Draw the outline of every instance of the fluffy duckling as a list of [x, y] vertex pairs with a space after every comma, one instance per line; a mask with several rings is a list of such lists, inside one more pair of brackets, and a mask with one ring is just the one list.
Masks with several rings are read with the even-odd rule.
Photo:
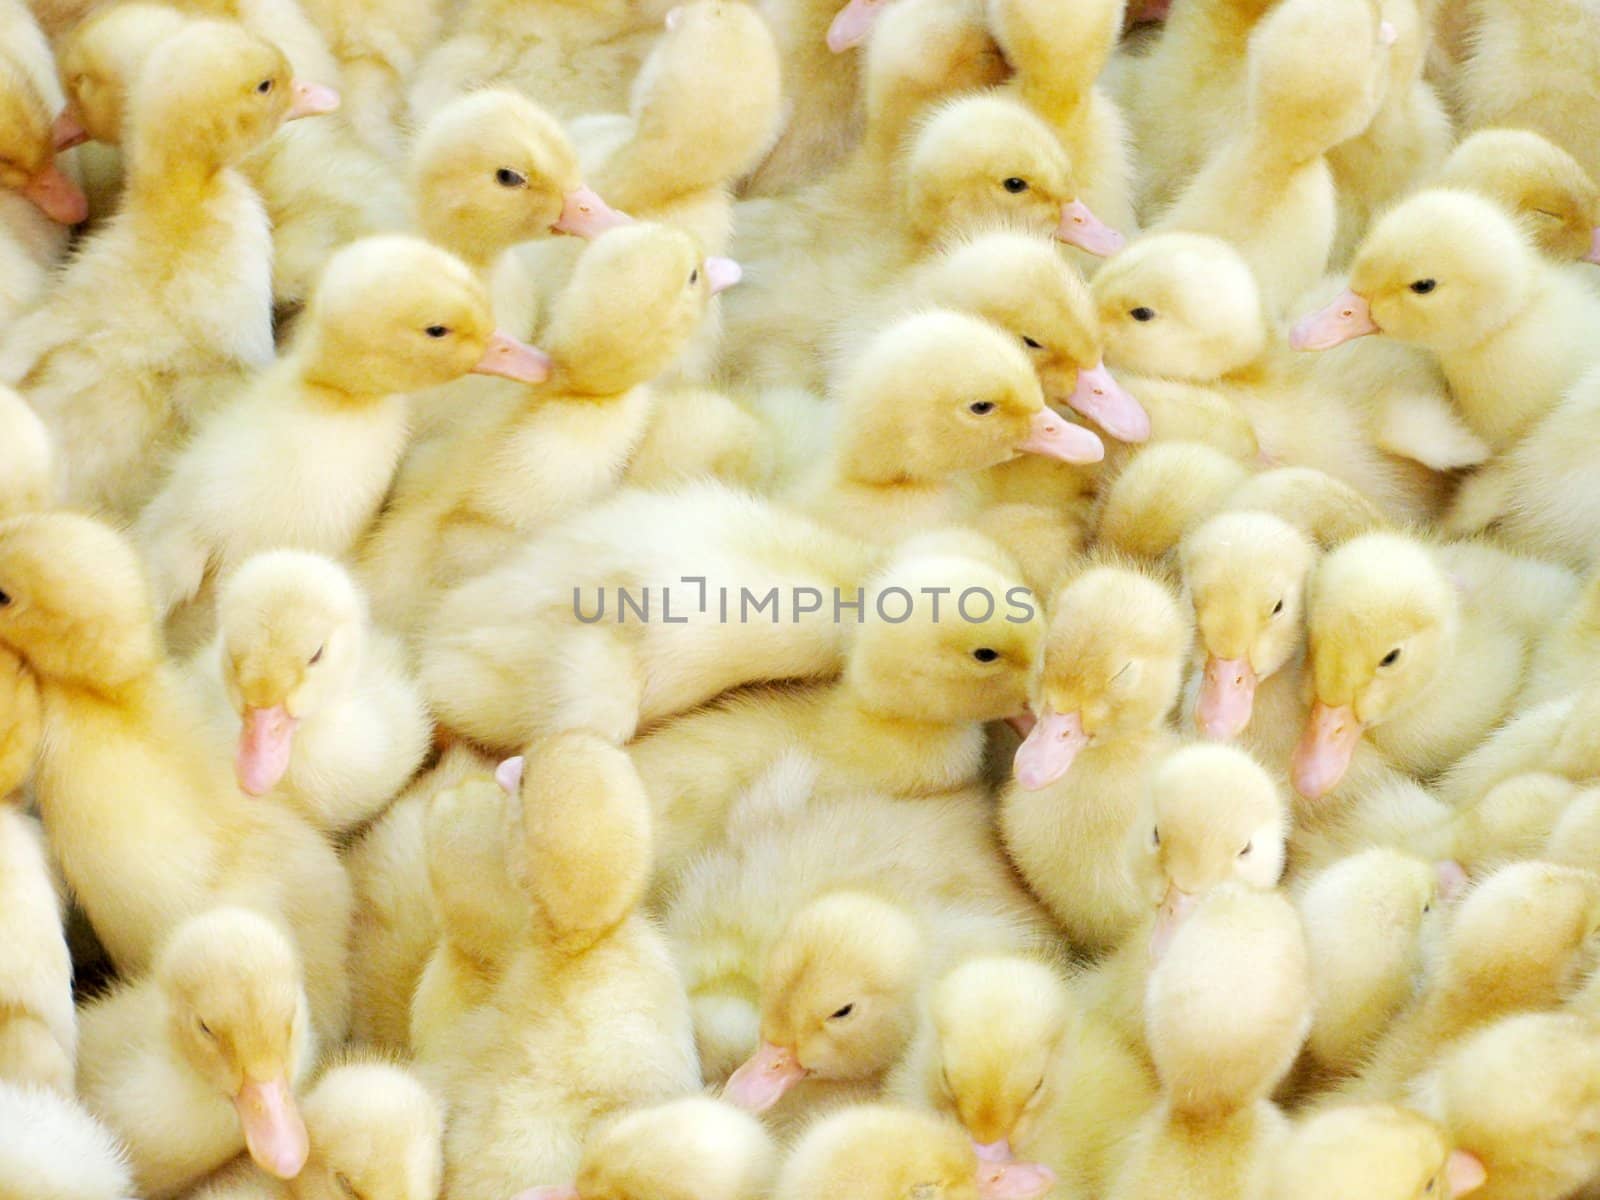
[[629, 1112], [604, 1125], [589, 1137], [573, 1185], [547, 1185], [519, 1194], [516, 1200], [753, 1200], [770, 1194], [778, 1159], [775, 1145], [758, 1120], [730, 1104], [705, 1097], [690, 1097]]
[[[0, 642], [18, 654], [40, 681], [45, 731], [35, 788], [39, 809], [63, 874], [118, 969], [130, 976], [147, 969], [160, 945], [182, 920], [227, 901], [241, 903], [282, 920], [293, 931], [307, 977], [314, 1018], [325, 1037], [342, 1038], [348, 1021], [348, 984], [343, 967], [350, 909], [349, 883], [332, 850], [314, 830], [281, 806], [257, 804], [240, 795], [225, 765], [228, 759], [162, 654], [138, 560], [127, 540], [89, 518], [64, 513], [12, 518], [0, 530]], [[142, 781], [136, 796], [125, 789], [131, 771]]]
[[1112, 949], [1145, 910], [1124, 855], [1146, 773], [1174, 740], [1164, 723], [1177, 698], [1191, 633], [1169, 589], [1145, 574], [1119, 566], [1101, 564], [1072, 579], [1054, 596], [1036, 704], [1037, 723], [1016, 754], [1015, 776], [1001, 796], [1000, 828], [1011, 859], [1066, 931], [1073, 945], [1093, 952]]
[[0, 735], [0, 798], [9, 799], [27, 785], [32, 775], [43, 733], [42, 705], [37, 679], [18, 656], [8, 649], [0, 652]]
[[52, 507], [55, 493], [54, 451], [48, 430], [30, 405], [11, 389], [0, 386], [0, 473], [5, 483], [0, 486], [0, 519]]
[[1553, 699], [1539, 699], [1507, 721], [1471, 753], [1458, 761], [1439, 783], [1438, 790], [1443, 799], [1457, 809], [1466, 809], [1480, 801], [1501, 783], [1534, 772], [1549, 773], [1580, 784], [1600, 775], [1600, 754], [1586, 731], [1600, 715], [1600, 688], [1589, 686], [1565, 689]]
[[1335, 1200], [1356, 1191], [1372, 1200], [1454, 1200], [1475, 1190], [1485, 1179], [1483, 1164], [1471, 1153], [1451, 1148], [1448, 1136], [1438, 1124], [1412, 1111], [1391, 1105], [1347, 1105], [1314, 1113], [1297, 1123], [1275, 1157], [1265, 1195], [1270, 1200]]
[[1597, 358], [1591, 333], [1600, 326], [1600, 298], [1579, 278], [1542, 259], [1515, 219], [1492, 201], [1470, 192], [1436, 188], [1415, 194], [1383, 215], [1364, 239], [1351, 266], [1348, 291], [1294, 326], [1290, 344], [1301, 350], [1326, 350], [1358, 336], [1380, 333], [1431, 351], [1437, 358], [1463, 421], [1494, 453], [1505, 449], [1522, 437]]
[[301, 7], [318, 28], [341, 67], [343, 110], [349, 123], [366, 144], [386, 158], [397, 159], [403, 154], [406, 135], [410, 133], [404, 94], [406, 84], [439, 34], [445, 6], [437, 0], [301, 0]]
[[309, 1153], [302, 1171], [291, 1180], [280, 1180], [241, 1160], [193, 1194], [193, 1200], [341, 1200], [346, 1197], [382, 1197], [397, 1200], [437, 1200], [442, 1172], [441, 1147], [444, 1120], [439, 1103], [408, 1069], [380, 1060], [352, 1059], [330, 1068], [304, 1096], [300, 1104], [309, 1139]]
[[588, 734], [568, 732], [533, 745], [525, 755], [518, 797], [508, 806], [506, 855], [512, 879], [528, 905], [526, 932], [510, 949], [502, 973], [485, 996], [417, 1047], [419, 1070], [445, 1101], [451, 1118], [445, 1136], [446, 1190], [451, 1195], [511, 1195], [522, 1186], [575, 1177], [586, 1139], [602, 1120], [629, 1107], [676, 1098], [698, 1089], [700, 1078], [683, 986], [663, 938], [636, 908], [648, 881], [651, 847], [649, 803], [625, 753]]
[[1439, 186], [1479, 192], [1524, 220], [1538, 248], [1552, 260], [1600, 262], [1600, 187], [1571, 155], [1551, 141], [1527, 129], [1482, 129], [1465, 138], [1446, 159], [1435, 179]]
[[280, 1178], [294, 1178], [305, 1164], [308, 1152], [307, 1132], [294, 1092], [314, 1060], [314, 1040], [295, 949], [273, 923], [245, 909], [220, 908], [182, 923], [163, 946], [151, 974], [87, 1006], [82, 1013], [78, 1089], [86, 1104], [126, 1142], [142, 1194], [172, 1196], [245, 1149], [264, 1171]]
[[1167, 567], [1186, 532], [1212, 515], [1223, 510], [1228, 500], [1249, 477], [1248, 469], [1237, 459], [1204, 442], [1177, 440], [1156, 443], [1135, 454], [1099, 497], [1095, 514], [1097, 546], [1149, 565]]
[[476, 372], [536, 384], [550, 373], [547, 356], [495, 329], [486, 293], [463, 264], [427, 243], [397, 235], [354, 242], [331, 260], [303, 321], [303, 331], [283, 360], [206, 424], [178, 457], [165, 484], [138, 519], [138, 534], [151, 567], [157, 603], [164, 614], [199, 597], [208, 578], [228, 575], [252, 554], [283, 545], [340, 557], [349, 553], [375, 517], [397, 469], [409, 433], [406, 393]]
[[7, 951], [0, 965], [0, 1081], [51, 1089], [67, 1096], [73, 1094], [73, 1077], [78, 1030], [72, 1004], [72, 966], [62, 928], [62, 905], [37, 821], [8, 806], [0, 807], [0, 911]]
[[1098, 461], [1105, 453], [1100, 438], [1046, 407], [1032, 362], [1010, 335], [980, 319], [960, 313], [935, 310], [907, 317], [887, 327], [844, 371], [837, 389], [841, 403], [832, 456], [811, 480], [802, 483], [796, 499], [805, 510], [857, 538], [888, 542], [967, 516], [974, 502], [962, 478], [1029, 453], [1077, 463]]
[[1216, 236], [1235, 246], [1255, 275], [1267, 310], [1277, 315], [1320, 279], [1327, 268], [1337, 229], [1338, 204], [1334, 177], [1325, 157], [1330, 149], [1363, 131], [1377, 109], [1389, 64], [1376, 0], [1285, 0], [1262, 21], [1250, 39], [1246, 121], [1242, 132], [1215, 152], [1161, 218], [1158, 228]]
[[1310, 1024], [1311, 996], [1307, 952], [1295, 911], [1281, 896], [1230, 884], [1214, 889], [1179, 930], [1151, 976], [1146, 1003], [1149, 1048], [1162, 1082], [1164, 1100], [1142, 1122], [1128, 1148], [1124, 1166], [1106, 1195], [1114, 1200], [1137, 1200], [1175, 1195], [1224, 1198], [1259, 1195], [1272, 1160], [1287, 1131], [1287, 1121], [1267, 1097], [1292, 1066]]
[[926, 1106], [960, 1120], [985, 1162], [1016, 1161], [1044, 1166], [1056, 1178], [1059, 1196], [1100, 1195], [1118, 1163], [1130, 1130], [1158, 1099], [1154, 1082], [1142, 1063], [1090, 1015], [1084, 1013], [1065, 981], [1049, 966], [1024, 958], [975, 958], [950, 973], [933, 989], [929, 1014], [905, 1059], [890, 1079], [889, 1093], [909, 1103]]
[[1583, 860], [1542, 852], [1548, 844], [1553, 850], [1560, 845], [1554, 834], [1566, 811], [1580, 793], [1574, 783], [1553, 773], [1536, 772], [1512, 777], [1494, 786], [1471, 806], [1458, 811], [1449, 822], [1442, 845], [1469, 872], [1475, 874], [1509, 861], [1534, 857], [1554, 862], [1572, 861], [1581, 866]]
[[129, 100], [129, 182], [123, 208], [77, 255], [45, 303], [11, 327], [0, 353], [0, 374], [23, 392], [53, 431], [64, 461], [69, 501], [130, 516], [149, 492], [155, 462], [187, 423], [189, 407], [224, 375], [271, 362], [271, 242], [262, 203], [233, 166], [272, 135], [285, 119], [321, 111], [325, 97], [316, 88], [294, 82], [282, 52], [235, 26], [197, 21], [152, 51]]
[[[453, 439], [420, 451], [403, 466], [385, 515], [363, 550], [364, 575], [380, 621], [396, 629], [409, 629], [432, 591], [490, 569], [524, 536], [614, 489], [629, 455], [641, 439], [655, 399], [649, 384], [683, 351], [715, 293], [737, 281], [737, 266], [729, 260], [704, 257], [688, 235], [664, 226], [640, 223], [608, 231], [586, 249], [542, 339], [548, 349], [548, 385], [509, 396]], [[521, 377], [535, 383], [536, 372]]]
[[235, 773], [240, 789], [250, 796], [271, 795], [286, 802], [325, 833], [337, 836], [377, 815], [414, 774], [429, 748], [431, 723], [417, 689], [405, 670], [401, 646], [370, 625], [364, 598], [343, 567], [323, 556], [285, 549], [249, 559], [224, 586], [218, 598], [219, 637], [190, 667], [211, 708], [237, 740]]
[[[847, 634], [844, 623], [808, 606], [812, 592], [853, 598], [871, 559], [865, 548], [815, 523], [714, 483], [699, 483], [668, 493], [625, 490], [533, 540], [500, 568], [446, 593], [419, 637], [420, 677], [427, 699], [443, 724], [497, 750], [511, 752], [531, 738], [561, 728], [590, 728], [619, 743], [629, 741], [641, 727], [695, 707], [734, 687], [762, 681], [830, 677], [841, 669]], [[767, 616], [772, 589], [794, 620], [781, 623]], [[640, 606], [653, 598], [660, 621], [645, 621]], [[684, 578], [684, 563], [692, 561], [705, 576]], [[685, 640], [681, 618], [701, 633]], [[807, 612], [793, 612], [804, 594]]]
[[0, 1200], [133, 1200], [136, 1193], [123, 1148], [116, 1138], [72, 1099], [50, 1090], [0, 1083]]

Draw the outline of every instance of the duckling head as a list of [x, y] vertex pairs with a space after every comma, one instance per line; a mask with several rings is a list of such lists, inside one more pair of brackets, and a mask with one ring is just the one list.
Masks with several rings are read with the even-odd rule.
[[1298, 1123], [1274, 1160], [1268, 1194], [1271, 1200], [1336, 1200], [1357, 1191], [1373, 1200], [1452, 1200], [1476, 1189], [1486, 1178], [1482, 1164], [1466, 1151], [1453, 1150], [1442, 1127], [1411, 1110], [1388, 1104], [1340, 1105], [1314, 1113]]
[[[988, 721], [1020, 716], [1027, 708], [1029, 686], [1042, 640], [1042, 623], [1034, 612], [1024, 618], [1011, 601], [1027, 589], [1005, 552], [980, 535], [951, 530], [923, 536], [902, 544], [889, 566], [868, 585], [868, 616], [854, 637], [845, 670], [846, 686], [869, 710], [912, 720], [946, 723]], [[913, 599], [906, 620], [885, 620], [881, 612], [897, 613], [890, 591], [904, 592]]]
[[1027, 452], [1071, 462], [1094, 462], [1103, 457], [1104, 447], [1097, 436], [1046, 407], [1036, 374], [1023, 348], [1001, 329], [969, 314], [936, 310], [909, 315], [884, 329], [846, 367], [836, 388], [843, 403], [839, 450], [845, 473], [857, 481], [888, 485], [911, 481], [941, 481], [1006, 462]]
[[1348, 289], [1324, 308], [1300, 320], [1291, 331], [1290, 345], [1297, 350], [1325, 350], [1361, 336], [1380, 333], [1442, 353], [1474, 346], [1512, 321], [1530, 297], [1537, 263], [1533, 249], [1515, 219], [1486, 198], [1467, 192], [1440, 188], [1417, 193], [1382, 215], [1359, 247], [1351, 268]]
[[903, 162], [905, 216], [911, 233], [921, 244], [942, 243], [955, 233], [996, 224], [1053, 235], [1058, 240], [1100, 256], [1115, 254], [1124, 244], [1123, 236], [1100, 221], [1078, 197], [1065, 152], [1047, 125], [1018, 102], [997, 94], [967, 96], [940, 106], [918, 131]]
[[814, 1122], [795, 1146], [781, 1170], [776, 1195], [782, 1200], [829, 1200], [846, 1195], [861, 1200], [980, 1200], [999, 1200], [1000, 1193], [980, 1191], [979, 1164], [972, 1147], [959, 1128], [947, 1120], [925, 1112], [883, 1105], [849, 1107]]
[[495, 328], [487, 289], [460, 260], [428, 243], [401, 234], [364, 238], [345, 246], [330, 259], [313, 292], [302, 326], [305, 332], [296, 348], [303, 377], [310, 383], [355, 397], [385, 396], [442, 385], [469, 373], [494, 375], [533, 385], [550, 377], [550, 357]]
[[1246, 263], [1233, 248], [1216, 238], [1187, 233], [1163, 233], [1142, 237], [1096, 273], [1091, 285], [1105, 340], [1106, 359], [1114, 366], [1147, 375], [1203, 382], [1213, 380], [1259, 359], [1267, 347], [1268, 328], [1256, 279]]
[[1261, 889], [1275, 888], [1283, 872], [1290, 819], [1288, 807], [1270, 775], [1246, 752], [1226, 745], [1194, 744], [1172, 752], [1157, 764], [1147, 784], [1148, 827], [1134, 872], [1145, 882], [1158, 913], [1151, 940], [1152, 955], [1159, 958], [1202, 897], [1224, 882], [1235, 882]]
[[554, 233], [591, 238], [628, 220], [583, 184], [575, 149], [554, 117], [519, 93], [508, 89], [486, 89], [466, 94], [440, 109], [419, 132], [412, 155], [411, 168], [418, 220], [429, 239], [484, 266], [512, 245]]
[[0, 520], [23, 513], [42, 511], [52, 505], [55, 485], [54, 450], [48, 430], [30, 405], [14, 390], [0, 385]]
[[23, 515], [0, 523], [0, 644], [10, 648], [45, 682], [58, 682], [111, 693], [147, 675], [158, 664], [161, 654], [148, 587], [137, 556], [127, 539], [95, 519], [68, 513]]
[[1419, 543], [1398, 534], [1372, 533], [1351, 540], [1324, 558], [1314, 573], [1308, 615], [1307, 643], [1314, 704], [1304, 734], [1294, 753], [1293, 777], [1296, 790], [1308, 800], [1318, 800], [1340, 783], [1366, 728], [1405, 711], [1431, 685], [1454, 650], [1461, 615], [1455, 588]]
[[129, 89], [153, 49], [176, 34], [194, 18], [169, 5], [134, 1], [97, 8], [67, 34], [58, 53], [59, 66], [68, 104], [58, 123], [58, 132], [69, 127], [75, 136], [115, 146], [121, 141]]
[[301, 1110], [310, 1133], [310, 1154], [302, 1172], [288, 1185], [293, 1200], [346, 1200], [350, 1197], [383, 1197], [395, 1200], [436, 1200], [443, 1172], [442, 1153], [443, 1117], [438, 1101], [407, 1069], [381, 1061], [354, 1061], [330, 1068], [304, 1098]]
[[292, 944], [270, 921], [246, 909], [220, 908], [185, 922], [167, 940], [153, 971], [167, 1003], [168, 1036], [180, 1057], [201, 1079], [234, 1102], [250, 1155], [264, 1171], [283, 1180], [296, 1177], [310, 1153], [307, 1132], [295, 1099], [294, 1086], [310, 1064], [309, 1019], [299, 963]]
[[1015, 755], [1016, 783], [1028, 790], [1039, 790], [1064, 777], [1083, 748], [1151, 731], [1163, 721], [1177, 699], [1191, 638], [1190, 627], [1169, 590], [1144, 574], [1117, 566], [1098, 566], [1069, 581], [1054, 597], [1035, 709], [1038, 721]]
[[1120, 386], [1104, 365], [1103, 341], [1093, 298], [1079, 274], [1044, 237], [1013, 231], [990, 231], [955, 244], [914, 276], [906, 291], [929, 303], [975, 314], [1006, 330], [1023, 345], [1032, 361], [1048, 404], [1071, 407], [1122, 442], [1141, 442], [1150, 436], [1150, 418], [1138, 401]]
[[691, 235], [662, 224], [634, 223], [610, 230], [586, 247], [567, 286], [557, 299], [545, 338], [560, 383], [574, 392], [614, 396], [656, 377], [676, 360], [701, 321], [713, 296], [738, 282], [740, 266], [728, 258], [703, 256]]
[[1257, 683], [1285, 666], [1303, 648], [1304, 592], [1315, 558], [1314, 547], [1297, 529], [1269, 513], [1241, 512], [1217, 515], [1188, 534], [1178, 548], [1181, 571], [1195, 611], [1201, 645], [1207, 656], [1195, 720], [1204, 736], [1226, 740], [1240, 735], [1250, 720]]
[[1600, 263], [1600, 188], [1578, 161], [1559, 146], [1529, 129], [1486, 129], [1475, 132], [1460, 143], [1445, 162], [1438, 177], [1437, 185], [1480, 193], [1518, 215], [1541, 251], [1557, 260]]
[[0, 187], [16, 192], [34, 204], [44, 215], [61, 224], [74, 225], [87, 218], [87, 202], [78, 185], [56, 165], [55, 113], [25, 70], [6, 53], [0, 51]]
[[888, 1069], [904, 1050], [914, 1023], [913, 998], [925, 965], [923, 936], [912, 916], [893, 903], [865, 893], [837, 890], [809, 903], [793, 916], [768, 954], [760, 981], [762, 1046], [728, 1079], [723, 1098], [754, 1113], [773, 1107], [793, 1085], [809, 1077], [836, 1080], [867, 1079]]

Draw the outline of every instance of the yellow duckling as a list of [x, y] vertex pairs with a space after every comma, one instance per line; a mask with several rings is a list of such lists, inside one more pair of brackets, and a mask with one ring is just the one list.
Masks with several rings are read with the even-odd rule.
[[132, 1200], [136, 1193], [123, 1148], [114, 1136], [72, 1099], [49, 1090], [0, 1082], [0, 1200]]
[[365, 143], [383, 157], [394, 160], [402, 156], [410, 130], [404, 96], [406, 83], [439, 35], [445, 7], [437, 0], [301, 0], [301, 7], [318, 28], [342, 69], [345, 118]]
[[1479, 192], [1525, 220], [1539, 249], [1554, 260], [1600, 262], [1600, 187], [1577, 160], [1556, 144], [1527, 129], [1481, 129], [1462, 140], [1445, 161], [1435, 180], [1439, 186]]
[[[1581, 784], [1600, 774], [1600, 754], [1585, 731], [1600, 713], [1600, 688], [1582, 682], [1572, 687], [1561, 687], [1553, 699], [1541, 697], [1508, 720], [1469, 754], [1458, 761], [1440, 781], [1438, 789], [1443, 799], [1459, 810], [1477, 803], [1499, 784], [1533, 772], [1553, 774]], [[1528, 690], [1537, 691], [1537, 680]]]
[[0, 519], [27, 512], [39, 511], [53, 506], [55, 493], [55, 454], [48, 430], [30, 405], [11, 389], [0, 386], [0, 460]]
[[62, 904], [37, 821], [7, 804], [0, 811], [0, 924], [8, 950], [0, 968], [0, 1078], [8, 1083], [48, 1088], [67, 1096], [72, 1095], [78, 1026], [72, 1005], [72, 965], [62, 928]]
[[1436, 1123], [1408, 1109], [1386, 1104], [1340, 1106], [1315, 1113], [1297, 1122], [1275, 1157], [1264, 1196], [1271, 1200], [1336, 1200], [1355, 1191], [1374, 1200], [1454, 1200], [1478, 1189], [1486, 1179], [1483, 1163], [1467, 1151], [1452, 1149], [1445, 1131]]

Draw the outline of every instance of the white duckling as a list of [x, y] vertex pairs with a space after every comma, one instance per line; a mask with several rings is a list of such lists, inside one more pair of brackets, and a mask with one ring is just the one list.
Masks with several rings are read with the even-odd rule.
[[0, 1082], [0, 1200], [134, 1200], [136, 1192], [124, 1149], [114, 1136], [72, 1099], [50, 1090]]

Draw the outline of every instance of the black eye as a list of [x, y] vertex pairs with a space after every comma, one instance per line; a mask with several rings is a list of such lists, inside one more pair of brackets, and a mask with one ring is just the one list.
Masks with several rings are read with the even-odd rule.
[[441, 339], [448, 335], [450, 331], [447, 326], [439, 325], [434, 325], [426, 328], [425, 332], [428, 337], [435, 339]]
[[315, 666], [322, 660], [325, 649], [325, 645], [319, 648], [309, 660], [309, 665]]
[[1424, 915], [1431, 913], [1432, 907], [1432, 901], [1430, 901], [1425, 903], [1422, 911]]
[[1042, 1076], [1030, 1094], [1030, 1100], [1037, 1097], [1042, 1091], [1045, 1081]]
[[1401, 658], [1401, 648], [1395, 648], [1385, 655], [1380, 661], [1380, 665], [1385, 667], [1394, 665]]
[[981, 663], [991, 663], [997, 660], [1000, 656], [996, 650], [986, 647], [983, 647], [973, 650], [972, 657]]
[[354, 1200], [359, 1200], [358, 1194], [354, 1186], [343, 1172], [335, 1172], [335, 1181], [343, 1193]]
[[258, 94], [265, 95], [270, 94], [273, 88], [274, 84], [272, 79], [268, 78], [259, 82], [255, 89]]
[[1425, 1193], [1430, 1194], [1434, 1193], [1436, 1180], [1435, 1178], [1430, 1178], [1427, 1183], [1425, 1189]]
[[1030, 349], [1042, 349], [1041, 343], [1029, 336], [1023, 335], [1022, 340], [1025, 346]]
[[697, 285], [700, 275], [698, 268], [692, 270], [689, 280], [690, 286]]
[[1135, 321], [1143, 323], [1149, 322], [1155, 318], [1156, 314], [1154, 310], [1145, 306], [1141, 306], [1130, 310], [1129, 314]]
[[853, 1012], [854, 1005], [853, 1004], [847, 1004], [831, 1014], [829, 1020], [841, 1020], [849, 1017]]
[[1272, 610], [1272, 615], [1278, 615], [1284, 610], [1284, 602], [1281, 598], [1274, 606]]
[[214, 1038], [215, 1036], [213, 1032], [206, 1022], [202, 1019], [197, 1018], [196, 1024], [200, 1033], [208, 1038]]
[[977, 415], [984, 415], [992, 411], [995, 407], [994, 402], [988, 401], [979, 401], [969, 404], [969, 411]]
[[1152, 827], [1152, 845], [1159, 848], [1160, 842], [1159, 827]]
[[527, 182], [526, 176], [519, 172], [507, 167], [500, 167], [495, 174], [495, 180], [501, 186], [508, 188], [515, 188], [524, 186]]
[[1424, 279], [1413, 282], [1410, 286], [1410, 290], [1414, 293], [1420, 295], [1425, 295], [1430, 293], [1435, 290], [1437, 284], [1436, 280], [1430, 279]]
[[1018, 177], [1009, 177], [1003, 181], [1003, 186], [1008, 193], [1015, 194], [1019, 194], [1029, 189], [1029, 183], [1025, 179]]
[[1253, 842], [1248, 842], [1239, 853], [1238, 857], [1242, 858], [1250, 855], [1253, 848]]
[[11, 596], [3, 590], [0, 590], [0, 608], [8, 606], [11, 602]]

